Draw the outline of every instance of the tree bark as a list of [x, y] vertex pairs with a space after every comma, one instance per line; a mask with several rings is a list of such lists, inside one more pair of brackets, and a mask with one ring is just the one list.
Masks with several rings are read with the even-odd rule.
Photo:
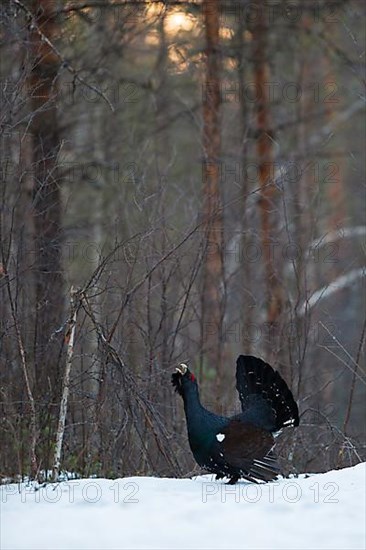
[[[267, 57], [267, 39], [268, 29], [264, 20], [264, 10], [259, 10], [260, 16], [257, 23], [253, 29], [254, 51], [254, 78], [256, 86], [257, 99], [256, 103], [257, 135], [257, 151], [260, 194], [260, 200], [259, 205], [260, 211], [262, 255], [264, 259], [265, 281], [265, 302], [267, 322], [270, 328], [271, 337], [276, 338], [275, 332], [278, 327], [278, 322], [282, 309], [283, 300], [281, 287], [275, 269], [273, 248], [276, 232], [276, 217], [278, 213], [276, 206], [277, 193], [274, 180], [273, 148], [270, 111], [271, 107], [269, 93], [270, 72]], [[268, 349], [273, 348], [274, 342], [268, 341]]]
[[[249, 71], [247, 66], [246, 53], [246, 47], [244, 38], [245, 26], [245, 20], [240, 16], [237, 28], [236, 45], [238, 50], [237, 57], [237, 75], [239, 90], [239, 96], [241, 127], [241, 145], [240, 149], [241, 159], [242, 189], [242, 203], [241, 201], [242, 214], [240, 220], [240, 229], [242, 236], [239, 244], [241, 252], [245, 250], [250, 241], [249, 223], [247, 212], [247, 201], [248, 195], [251, 189], [247, 177], [247, 166], [249, 154], [249, 139], [248, 139], [250, 120], [250, 106], [247, 101], [244, 93], [242, 93], [249, 77]], [[241, 286], [243, 289], [241, 305], [241, 315], [239, 318], [240, 324], [243, 328], [243, 332], [245, 336], [244, 345], [246, 353], [250, 354], [252, 346], [251, 337], [253, 302], [250, 292], [252, 277], [250, 262], [244, 260], [244, 256], [240, 254], [241, 260], [240, 266]]]
[[33, 2], [33, 19], [30, 24], [30, 39], [32, 50], [32, 66], [29, 81], [32, 115], [30, 127], [33, 138], [33, 202], [35, 253], [34, 278], [36, 291], [36, 306], [37, 310], [35, 346], [36, 394], [46, 402], [59, 393], [59, 384], [57, 366], [61, 338], [56, 333], [62, 324], [64, 311], [63, 282], [61, 255], [61, 194], [57, 171], [57, 159], [60, 143], [56, 109], [57, 83], [60, 61], [53, 48], [53, 42], [57, 36], [57, 23], [53, 14], [55, 3], [51, 0], [38, 0]]
[[77, 296], [77, 292], [72, 286], [70, 293], [70, 317], [67, 326], [65, 337], [65, 342], [67, 346], [67, 353], [65, 369], [63, 380], [62, 396], [60, 406], [58, 425], [56, 436], [55, 448], [53, 466], [53, 480], [58, 481], [60, 470], [62, 446], [64, 437], [69, 395], [70, 387], [70, 379], [72, 363], [74, 352], [75, 332], [76, 328], [77, 312], [79, 304], [79, 300]]
[[203, 352], [211, 367], [220, 375], [216, 377], [218, 384], [222, 368], [221, 361], [222, 355], [221, 334], [223, 299], [223, 223], [220, 184], [220, 154], [221, 146], [220, 123], [220, 63], [219, 40], [219, 0], [204, 0], [203, 8], [206, 43], [206, 49], [205, 62], [206, 66], [203, 99], [203, 211], [206, 245], [204, 264], [203, 291], [202, 297], [203, 303], [202, 329], [203, 333]]

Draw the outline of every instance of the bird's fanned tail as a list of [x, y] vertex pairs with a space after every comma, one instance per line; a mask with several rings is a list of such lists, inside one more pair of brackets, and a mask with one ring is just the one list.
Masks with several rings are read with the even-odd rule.
[[236, 384], [243, 411], [242, 415], [246, 420], [250, 421], [254, 420], [257, 425], [260, 425], [272, 432], [276, 432], [287, 426], [299, 426], [298, 407], [287, 385], [278, 372], [274, 371], [272, 367], [260, 359], [252, 356], [239, 355], [237, 362], [236, 379]]

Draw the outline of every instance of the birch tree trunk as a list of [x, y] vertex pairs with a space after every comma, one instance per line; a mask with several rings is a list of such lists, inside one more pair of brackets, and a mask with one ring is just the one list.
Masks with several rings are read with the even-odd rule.
[[63, 380], [63, 385], [58, 424], [53, 465], [53, 478], [56, 482], [59, 476], [63, 440], [64, 436], [70, 385], [70, 378], [74, 349], [75, 335], [78, 305], [77, 298], [77, 293], [74, 288], [71, 288], [70, 295], [70, 318], [66, 329], [65, 340], [67, 347], [67, 352], [65, 370]]

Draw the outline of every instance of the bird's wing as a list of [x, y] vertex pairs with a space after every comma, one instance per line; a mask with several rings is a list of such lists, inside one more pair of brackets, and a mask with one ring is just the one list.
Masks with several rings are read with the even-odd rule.
[[243, 477], [252, 481], [260, 480], [265, 481], [275, 480], [280, 472], [275, 456], [272, 452], [272, 448], [274, 444], [274, 439], [271, 433], [263, 429], [236, 419], [232, 419], [225, 428], [216, 434], [218, 456], [230, 467], [240, 470]]
[[285, 426], [295, 426], [299, 425], [298, 409], [291, 392], [286, 383], [279, 374], [268, 364], [256, 357], [240, 355], [237, 360], [236, 379], [236, 385], [243, 411], [242, 418], [248, 422], [252, 422], [265, 429], [272, 432], [279, 430]]

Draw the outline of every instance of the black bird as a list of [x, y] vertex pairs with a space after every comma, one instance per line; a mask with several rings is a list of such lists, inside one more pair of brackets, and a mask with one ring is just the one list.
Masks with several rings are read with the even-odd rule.
[[273, 451], [275, 434], [285, 427], [299, 425], [298, 407], [286, 383], [279, 374], [268, 364], [256, 357], [240, 355], [237, 360], [236, 377], [236, 384], [243, 412], [229, 418], [217, 415], [204, 408], [200, 401], [197, 382], [193, 374], [183, 362], [172, 376], [172, 384], [183, 399], [190, 447], [197, 463], [203, 468], [216, 475], [216, 479], [229, 477], [229, 484], [235, 484], [240, 477], [253, 482], [274, 480], [281, 473]]

